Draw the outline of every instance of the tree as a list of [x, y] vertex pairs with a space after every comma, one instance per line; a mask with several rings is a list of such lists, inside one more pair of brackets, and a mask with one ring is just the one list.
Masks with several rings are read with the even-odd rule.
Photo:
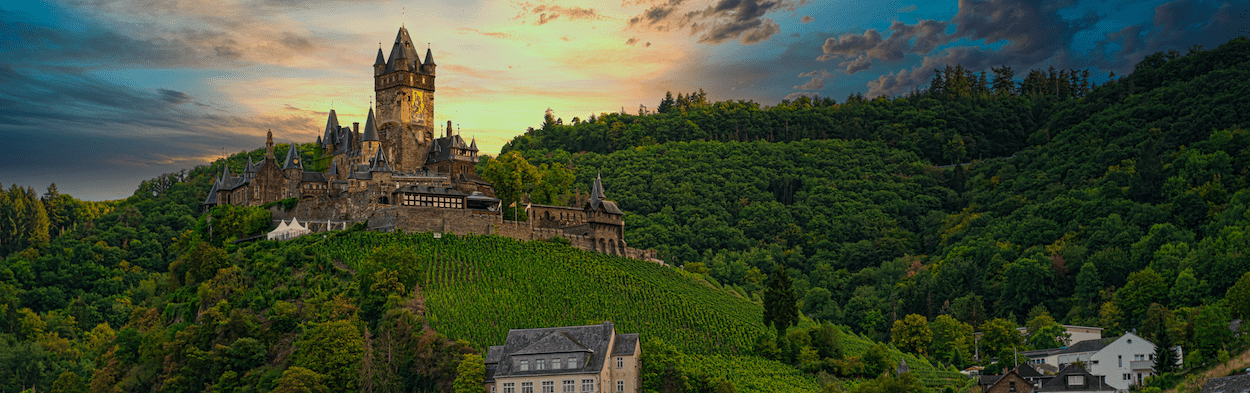
[[792, 282], [784, 266], [778, 263], [770, 277], [764, 295], [764, 324], [775, 328], [780, 332], [784, 332], [786, 328], [797, 324], [799, 316], [796, 296], [792, 289]]
[[283, 372], [282, 376], [277, 382], [277, 387], [272, 391], [275, 393], [325, 393], [330, 391], [322, 382], [325, 378], [320, 374], [305, 368], [297, 366], [292, 366]]
[[53, 383], [49, 391], [52, 393], [87, 393], [87, 387], [78, 374], [70, 371], [66, 371], [61, 373]]
[[1203, 306], [1194, 322], [1194, 345], [1208, 358], [1217, 353], [1227, 343], [1233, 338], [1229, 326], [1231, 320], [1229, 308], [1224, 304], [1224, 300], [1211, 305]]
[[982, 354], [994, 355], [1020, 347], [1023, 343], [1023, 337], [1019, 332], [1015, 323], [1003, 318], [995, 318], [983, 324], [981, 328], [982, 334], [980, 341], [980, 350]]
[[1050, 265], [1050, 259], [1039, 253], [1030, 257], [1021, 258], [1008, 265], [1004, 271], [1006, 281], [1003, 286], [1001, 301], [1010, 307], [1007, 308], [1020, 315], [1026, 314], [1030, 308], [1050, 300], [1051, 284], [1053, 275]]
[[1103, 284], [1098, 270], [1095, 264], [1091, 262], [1086, 262], [1081, 268], [1076, 278], [1076, 290], [1077, 299], [1083, 303], [1088, 303], [1092, 302], [1102, 288]]
[[901, 350], [921, 354], [926, 354], [933, 338], [932, 332], [925, 317], [917, 314], [908, 314], [902, 319], [894, 321], [891, 331], [891, 339], [893, 344]]
[[1226, 297], [1227, 301], [1230, 306], [1233, 316], [1245, 319], [1250, 319], [1250, 272], [1246, 272], [1240, 278], [1226, 293]]
[[971, 359], [971, 352], [974, 338], [972, 326], [962, 322], [948, 315], [940, 315], [933, 320], [930, 328], [933, 335], [930, 352], [939, 360], [957, 364], [956, 360]]
[[[1156, 375], [1160, 375], [1176, 371], [1177, 354], [1174, 348], [1175, 344], [1166, 330], [1166, 326], [1159, 326], [1158, 333], [1155, 334], [1154, 341], [1156, 348], [1154, 357], [1154, 370]], [[1161, 320], [1155, 323], [1162, 325], [1166, 322]]]
[[364, 353], [364, 340], [356, 326], [347, 320], [337, 320], [315, 325], [308, 330], [300, 342], [296, 364], [323, 376], [325, 387], [332, 391], [341, 392], [358, 390], [358, 369]]
[[482, 356], [477, 354], [467, 354], [463, 359], [457, 369], [457, 375], [454, 382], [454, 388], [456, 393], [481, 393], [482, 387], [485, 376], [484, 360]]
[[1170, 291], [1169, 296], [1171, 303], [1174, 307], [1188, 307], [1198, 304], [1201, 300], [1202, 295], [1200, 289], [1202, 285], [1193, 273], [1192, 268], [1186, 268], [1179, 273]]
[[1128, 326], [1136, 326], [1144, 316], [1150, 304], [1155, 303], [1164, 303], [1168, 295], [1168, 289], [1162, 277], [1151, 268], [1147, 267], [1143, 270], [1131, 273], [1125, 286], [1116, 293], [1116, 300], [1125, 315], [1129, 316]]
[[1044, 313], [1035, 317], [1026, 323], [1026, 328], [1027, 336], [1026, 341], [1031, 348], [1038, 349], [1060, 348], [1067, 345], [1067, 341], [1070, 336], [1066, 331], [1066, 329], [1047, 313]]

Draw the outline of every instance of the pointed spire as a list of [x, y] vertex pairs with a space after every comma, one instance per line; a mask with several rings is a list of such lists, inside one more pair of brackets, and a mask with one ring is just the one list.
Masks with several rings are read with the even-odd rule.
[[384, 153], [381, 147], [378, 148], [374, 156], [371, 160], [371, 165], [370, 172], [391, 172], [391, 169]]
[[382, 65], [386, 64], [386, 63], [381, 47], [379, 46], [376, 59], [374, 65]]
[[227, 163], [223, 161], [223, 172], [220, 181], [224, 187], [230, 186], [230, 181], [233, 176], [229, 168]]
[[469, 148], [470, 151], [479, 151], [476, 145], [476, 141], [475, 137], [473, 138], [472, 139], [471, 144]]
[[250, 173], [255, 172], [255, 170], [254, 163], [249, 153], [248, 155], [248, 162], [244, 170], [245, 173]]
[[427, 52], [425, 56], [425, 60], [423, 64], [426, 65], [436, 65], [434, 62], [432, 55], [432, 50], [429, 48], [427, 48]]
[[300, 163], [298, 154], [294, 143], [290, 143], [290, 148], [288, 152], [283, 170], [296, 169], [303, 170], [302, 164]]
[[376, 122], [374, 112], [372, 108], [370, 108], [367, 119], [363, 136], [362, 141], [380, 141], [376, 127]]
[[319, 147], [324, 147], [323, 141], [321, 136], [318, 136], [316, 141], [316, 145]]
[[592, 188], [592, 193], [591, 198], [594, 199], [600, 199], [598, 200], [607, 199], [602, 185], [601, 178], [601, 174], [597, 174], [597, 176], [593, 183]]
[[325, 131], [327, 134], [339, 131], [339, 122], [335, 110], [331, 109], [328, 116], [326, 125], [325, 127]]
[[339, 174], [337, 166], [337, 161], [332, 161], [331, 167], [327, 173], [327, 178], [331, 177], [332, 176], [336, 176]]

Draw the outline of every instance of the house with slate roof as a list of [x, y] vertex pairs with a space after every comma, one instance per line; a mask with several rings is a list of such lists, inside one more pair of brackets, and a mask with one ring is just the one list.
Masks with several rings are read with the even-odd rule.
[[1048, 393], [1111, 392], [1118, 390], [1106, 382], [1106, 377], [1092, 374], [1078, 365], [1073, 364], [1065, 367], [1051, 379], [1042, 384], [1041, 388], [1036, 391], [1041, 392]]
[[612, 393], [637, 392], [640, 388], [640, 360], [641, 350], [638, 334], [618, 333], [611, 322], [595, 325], [510, 330], [503, 345], [491, 346], [484, 359], [486, 372], [484, 384], [487, 393], [540, 393], [597, 392]]
[[1127, 391], [1131, 386], [1143, 383], [1145, 378], [1153, 375], [1155, 344], [1132, 333], [1126, 333], [1118, 337], [1080, 341], [1068, 347], [1024, 352], [1035, 367], [1062, 367], [1079, 362], [1084, 364], [1092, 374], [1106, 377], [1106, 383], [1120, 391]]

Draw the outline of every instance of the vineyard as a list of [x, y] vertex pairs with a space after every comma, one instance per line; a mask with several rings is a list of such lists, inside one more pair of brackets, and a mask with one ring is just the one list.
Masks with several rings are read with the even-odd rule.
[[761, 306], [687, 277], [675, 270], [652, 263], [611, 256], [544, 242], [529, 242], [494, 236], [446, 236], [436, 240], [431, 233], [403, 234], [341, 232], [309, 244], [309, 251], [355, 269], [370, 259], [374, 250], [384, 247], [402, 247], [419, 256], [420, 286], [426, 300], [428, 319], [437, 330], [457, 339], [466, 339], [481, 346], [502, 344], [509, 329], [577, 325], [613, 321], [621, 332], [636, 332], [662, 339], [690, 353], [743, 354], [764, 330]]

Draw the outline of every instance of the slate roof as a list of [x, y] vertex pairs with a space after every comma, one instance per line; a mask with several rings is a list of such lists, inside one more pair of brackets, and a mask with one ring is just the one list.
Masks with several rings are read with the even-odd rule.
[[597, 211], [602, 210], [614, 214], [624, 214], [614, 202], [606, 200], [604, 189], [601, 180], [601, 176], [597, 175], [596, 179], [593, 181], [590, 199], [588, 201], [590, 211]]
[[612, 354], [613, 356], [622, 355], [633, 355], [639, 340], [639, 333], [630, 333], [628, 334], [617, 334], [616, 340], [613, 347]]
[[297, 161], [299, 157], [294, 143], [292, 143], [286, 157], [285, 162], [283, 169], [284, 171], [290, 169], [302, 169], [302, 164]]
[[364, 132], [363, 133], [362, 141], [380, 141], [377, 130], [374, 112], [372, 108], [370, 108], [367, 118]]
[[331, 109], [328, 116], [325, 128], [323, 142], [327, 144], [332, 143], [337, 143], [337, 138], [340, 126], [335, 111]]
[[401, 70], [397, 68], [397, 59], [408, 59], [408, 67], [402, 71], [419, 72], [420, 58], [412, 44], [412, 41], [405, 27], [401, 27], [398, 32], [392, 49], [390, 53], [384, 73], [388, 73]]
[[1019, 366], [1016, 370], [1017, 374], [1024, 378], [1035, 378], [1043, 376], [1039, 372], [1030, 365], [1026, 363]]
[[1089, 352], [1095, 352], [1100, 350], [1110, 343], [1115, 341], [1118, 337], [1114, 338], [1106, 338], [1080, 341], [1055, 353], [1056, 354], [1063, 354]]
[[331, 166], [328, 170], [327, 175], [332, 176], [338, 175], [339, 174], [337, 165], [337, 161], [332, 161]]
[[424, 65], [436, 65], [434, 62], [432, 55], [432, 50], [429, 48], [427, 48], [427, 53], [425, 58]]
[[1203, 387], [1200, 393], [1245, 393], [1250, 392], [1250, 373], [1218, 378], [1210, 378]]
[[316, 182], [323, 183], [328, 181], [324, 173], [319, 172], [307, 171], [303, 171], [302, 174], [301, 182]]
[[426, 162], [427, 164], [453, 160], [461, 160], [465, 161], [476, 162], [477, 159], [468, 155], [455, 155], [453, 148], [469, 150], [469, 146], [465, 143], [460, 135], [457, 134], [449, 136], [435, 139]]
[[432, 186], [414, 185], [399, 187], [392, 193], [408, 193], [427, 194], [453, 196], [465, 196], [466, 194], [453, 188], [449, 188]]
[[381, 147], [379, 146], [376, 152], [374, 157], [370, 161], [371, 165], [368, 172], [392, 172], [391, 168]]
[[381, 48], [379, 47], [374, 65], [384, 65], [386, 62]]
[[[1042, 392], [1072, 392], [1095, 391], [1104, 391], [1111, 392], [1116, 391], [1116, 388], [1106, 384], [1102, 376], [1094, 376], [1078, 365], [1072, 364], [1065, 367], [1051, 379], [1043, 383], [1039, 391]], [[1084, 383], [1080, 385], [1068, 385], [1068, 376], [1079, 375], [1084, 376]]]
[[[524, 375], [565, 374], [573, 373], [578, 374], [596, 373], [602, 370], [608, 357], [612, 355], [609, 346], [614, 336], [620, 340], [622, 335], [615, 334], [614, 324], [606, 322], [596, 325], [527, 329], [513, 329], [509, 331], [503, 347], [499, 352], [494, 377]], [[566, 353], [571, 348], [584, 348], [589, 355], [586, 360], [575, 369], [543, 370], [533, 370], [525, 371], [513, 370], [511, 356], [522, 354]], [[488, 352], [487, 359], [496, 356]], [[580, 349], [576, 352], [584, 352]]]
[[523, 355], [578, 352], [588, 352], [593, 353], [593, 351], [580, 343], [574, 338], [564, 331], [554, 331], [527, 346], [512, 353], [512, 355]]

